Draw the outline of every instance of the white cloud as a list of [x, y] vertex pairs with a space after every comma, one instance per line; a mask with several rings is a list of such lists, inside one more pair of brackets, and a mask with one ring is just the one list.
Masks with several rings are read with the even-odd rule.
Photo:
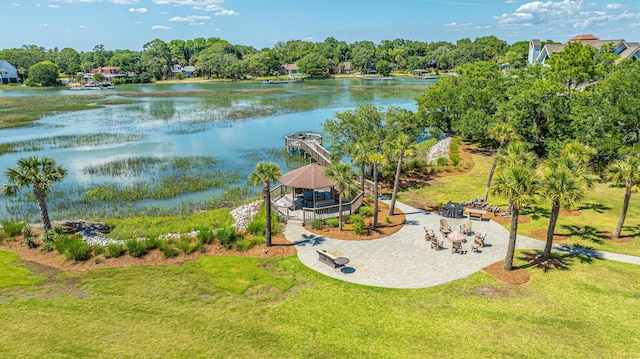
[[233, 10], [229, 10], [225, 9], [215, 13], [216, 16], [237, 16], [240, 14]]
[[57, 8], [61, 7], [59, 5], [51, 4], [47, 6], [50, 8]]
[[216, 4], [223, 3], [225, 0], [151, 0], [156, 4], [162, 5], [167, 4], [178, 6], [207, 6], [212, 4]]
[[187, 25], [192, 26], [202, 26], [206, 24], [203, 22], [192, 22], [194, 23], [190, 23]]
[[135, 5], [139, 3], [139, 0], [56, 0], [66, 3], [111, 3], [121, 5]]
[[208, 20], [212, 18], [210, 16], [190, 15], [185, 17], [176, 16], [169, 19], [169, 21], [174, 22], [194, 22], [197, 20]]
[[144, 22], [140, 21], [134, 21], [134, 24], [141, 24]]
[[84, 29], [88, 29], [88, 27], [84, 25], [80, 25], [79, 28]]
[[129, 11], [130, 12], [147, 13], [148, 11], [148, 9], [146, 8], [130, 8]]
[[166, 30], [170, 29], [170, 27], [161, 25], [155, 25], [150, 28], [153, 30]]
[[549, 28], [581, 29], [595, 26], [600, 27], [607, 26], [623, 19], [640, 19], [640, 13], [625, 12], [621, 14], [619, 10], [623, 5], [617, 4], [600, 5], [597, 3], [587, 3], [583, 0], [560, 0], [558, 1], [532, 1], [521, 4], [513, 13], [506, 13], [499, 16], [493, 16], [497, 22], [499, 27], [515, 29], [523, 27], [538, 26]]
[[46, 27], [49, 25], [45, 23], [43, 24], [38, 25], [41, 27]]
[[443, 24], [444, 27], [453, 28], [468, 28], [472, 26], [474, 24], [472, 23], [463, 23], [451, 22], [449, 23]]

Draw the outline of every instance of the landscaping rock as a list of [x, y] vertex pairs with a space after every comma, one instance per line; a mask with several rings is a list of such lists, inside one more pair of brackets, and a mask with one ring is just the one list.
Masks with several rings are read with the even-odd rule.
[[450, 137], [446, 137], [438, 142], [428, 150], [426, 159], [428, 164], [431, 165], [437, 163], [437, 158], [443, 157], [449, 159], [449, 150], [452, 138]]
[[246, 229], [248, 225], [255, 217], [260, 210], [261, 205], [263, 201], [262, 200], [258, 200], [248, 204], [240, 206], [230, 211], [230, 213], [234, 219], [234, 225], [237, 229], [242, 231]]

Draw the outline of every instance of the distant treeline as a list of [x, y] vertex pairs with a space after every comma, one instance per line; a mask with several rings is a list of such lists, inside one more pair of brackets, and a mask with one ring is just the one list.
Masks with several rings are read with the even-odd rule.
[[[48, 61], [56, 65], [59, 71], [71, 77], [80, 72], [88, 73], [92, 69], [105, 66], [118, 66], [121, 73], [128, 72], [140, 75], [142, 79], [162, 79], [171, 76], [172, 65], [194, 66], [196, 77], [242, 78], [247, 75], [256, 76], [276, 75], [282, 65], [297, 63], [299, 71], [317, 77], [349, 71], [358, 72], [369, 69], [375, 69], [384, 74], [394, 68], [400, 70], [428, 69], [447, 70], [462, 64], [480, 61], [495, 61], [516, 67], [525, 66], [529, 42], [521, 41], [511, 45], [493, 35], [472, 40], [465, 38], [453, 43], [442, 41], [431, 43], [401, 39], [385, 40], [377, 44], [370, 41], [361, 41], [348, 44], [331, 37], [321, 42], [294, 40], [279, 42], [272, 48], [257, 49], [251, 46], [236, 45], [219, 38], [198, 38], [191, 40], [172, 40], [168, 42], [156, 39], [145, 44], [141, 51], [105, 49], [104, 45], [96, 45], [90, 52], [79, 52], [73, 48], [49, 49], [35, 45], [25, 45], [20, 48], [0, 50], [0, 58], [8, 61], [16, 67], [23, 82], [29, 77], [30, 68], [37, 63]], [[350, 62], [350, 69], [345, 67], [345, 62]]]

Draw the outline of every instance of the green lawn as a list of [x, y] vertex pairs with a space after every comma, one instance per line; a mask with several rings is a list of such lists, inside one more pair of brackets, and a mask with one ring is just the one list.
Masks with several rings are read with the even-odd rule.
[[[622, 242], [613, 242], [600, 238], [597, 234], [601, 232], [613, 232], [622, 209], [624, 189], [605, 183], [596, 183], [594, 187], [588, 191], [583, 201], [579, 206], [580, 214], [576, 216], [560, 215], [556, 228], [556, 233], [567, 235], [568, 239], [558, 243], [581, 246], [606, 251], [640, 256], [640, 194], [636, 193], [632, 195], [624, 227], [622, 233], [631, 236], [632, 241]], [[398, 200], [407, 202], [418, 201], [427, 201], [444, 204], [451, 200], [455, 202], [484, 196], [487, 178], [491, 165], [492, 157], [475, 154], [471, 156], [476, 164], [468, 174], [462, 175], [436, 178], [441, 185], [429, 186], [407, 190], [400, 193]], [[549, 223], [550, 201], [542, 200], [535, 204], [523, 209], [522, 213], [533, 220], [529, 223], [519, 223], [518, 230], [520, 234], [531, 236], [537, 230], [546, 230]], [[490, 195], [489, 202], [507, 208], [508, 200]]]
[[[0, 358], [49, 358], [308, 358], [351, 357], [382, 358], [468, 357], [555, 357], [570, 358], [633, 357], [640, 352], [640, 341], [634, 334], [640, 327], [640, 267], [598, 260], [591, 262], [569, 257], [567, 270], [546, 272], [529, 268], [533, 280], [519, 287], [509, 287], [482, 273], [442, 286], [417, 290], [398, 290], [361, 286], [328, 278], [307, 268], [295, 256], [277, 260], [264, 260], [236, 257], [206, 257], [179, 265], [101, 270], [84, 273], [61, 273], [54, 282], [9, 288], [0, 291]], [[1, 260], [0, 271], [13, 270], [14, 265]], [[8, 255], [0, 252], [0, 259]]]

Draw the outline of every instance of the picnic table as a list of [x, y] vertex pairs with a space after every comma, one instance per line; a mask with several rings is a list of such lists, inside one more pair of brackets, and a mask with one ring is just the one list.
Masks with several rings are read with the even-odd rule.
[[469, 219], [478, 220], [482, 221], [483, 215], [487, 213], [487, 211], [478, 209], [469, 208], [465, 210], [468, 214]]

